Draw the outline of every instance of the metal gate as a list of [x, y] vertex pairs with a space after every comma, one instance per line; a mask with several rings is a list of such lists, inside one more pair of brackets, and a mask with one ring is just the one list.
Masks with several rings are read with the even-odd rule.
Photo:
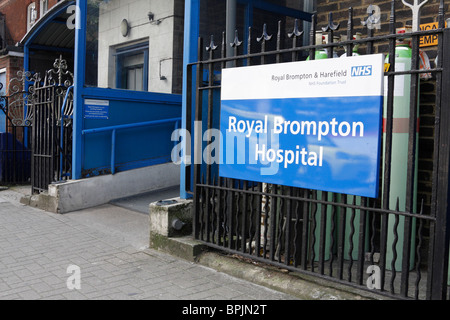
[[[331, 13], [329, 24], [322, 30], [328, 34], [329, 44], [315, 44], [316, 27], [315, 16], [311, 25], [310, 46], [297, 46], [301, 34], [298, 29], [299, 21], [295, 21], [293, 30], [283, 42], [279, 22], [277, 37], [272, 37], [264, 25], [264, 33], [257, 36], [258, 48], [254, 49], [251, 27], [248, 31], [247, 54], [240, 54], [244, 43], [237, 38], [231, 46], [225, 45], [225, 35], [222, 35], [222, 45], [217, 45], [212, 38], [206, 49], [210, 57], [203, 59], [203, 40], [199, 39], [199, 61], [187, 66], [187, 88], [196, 88], [187, 92], [187, 106], [186, 129], [195, 133], [192, 159], [186, 170], [187, 192], [194, 195], [194, 236], [211, 247], [290, 270], [365, 290], [371, 290], [390, 297], [406, 299], [448, 299], [449, 194], [450, 142], [450, 91], [446, 89], [450, 86], [450, 29], [444, 29], [444, 5], [442, 0], [438, 14], [439, 28], [435, 30], [415, 32], [406, 35], [412, 38], [412, 70], [396, 71], [395, 56], [395, 42], [407, 36], [395, 32], [395, 1], [393, 1], [390, 16], [390, 34], [376, 36], [373, 29], [368, 28], [366, 39], [353, 39], [353, 9], [349, 9], [346, 41], [333, 42], [333, 36], [338, 27], [332, 20]], [[203, 135], [206, 130], [217, 127], [220, 104], [216, 102], [220, 94], [220, 70], [227, 67], [296, 61], [306, 52], [313, 60], [317, 50], [327, 48], [331, 59], [334, 49], [345, 48], [348, 56], [356, 44], [367, 54], [378, 53], [379, 48], [386, 48], [389, 55], [390, 69], [384, 73], [387, 79], [387, 113], [385, 121], [386, 139], [382, 147], [384, 152], [380, 164], [381, 172], [385, 179], [381, 179], [381, 195], [375, 199], [219, 177], [219, 166], [208, 161], [201, 162], [204, 146]], [[431, 205], [424, 205], [422, 199], [415, 200], [414, 182], [416, 161], [419, 84], [422, 73], [431, 73], [435, 80], [435, 124]], [[411, 75], [411, 88], [407, 175], [407, 191], [405, 203], [400, 204], [398, 198], [390, 200], [390, 186], [393, 124], [394, 79], [401, 75]], [[419, 40], [423, 35], [436, 35], [439, 42], [435, 69], [419, 70]], [[276, 49], [267, 52], [266, 46], [270, 41], [275, 42]], [[203, 123], [203, 128], [194, 128], [194, 121]], [[234, 57], [227, 57], [226, 50], [234, 50]], [[395, 265], [401, 260], [400, 269]], [[402, 204], [405, 210], [399, 209]]]
[[50, 183], [69, 179], [71, 173], [73, 94], [72, 88], [73, 74], [67, 71], [67, 62], [61, 58], [55, 60], [54, 69], [48, 70], [43, 77], [38, 73], [33, 74], [28, 71], [19, 71], [16, 78], [11, 79], [5, 96], [0, 96], [0, 104], [5, 116], [5, 133], [1, 133], [0, 144], [0, 180], [2, 184], [27, 184], [31, 183], [32, 193], [37, 193], [47, 190]]
[[31, 93], [24, 90], [26, 83], [35, 81], [29, 72], [18, 71], [17, 77], [11, 79], [4, 95], [0, 97], [0, 103], [3, 117], [1, 125], [5, 127], [2, 131], [0, 141], [0, 180], [3, 185], [30, 184], [31, 168], [30, 130], [31, 122], [31, 108], [29, 104]]
[[73, 74], [67, 70], [67, 62], [61, 58], [55, 60], [54, 69], [48, 70], [44, 78], [37, 81], [32, 89], [32, 108], [33, 116], [31, 137], [32, 139], [31, 147], [32, 151], [31, 168], [31, 178], [32, 192], [37, 193], [48, 190], [48, 185], [52, 183], [68, 179], [70, 177], [72, 156], [72, 125], [73, 103], [73, 91], [72, 93]]

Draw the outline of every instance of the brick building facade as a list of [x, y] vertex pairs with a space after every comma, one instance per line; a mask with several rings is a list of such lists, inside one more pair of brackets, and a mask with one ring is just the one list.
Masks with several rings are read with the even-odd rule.
[[7, 85], [12, 78], [14, 78], [18, 71], [23, 69], [23, 49], [17, 45], [31, 27], [35, 23], [53, 6], [61, 0], [0, 0], [0, 35], [2, 38], [0, 52], [0, 81], [4, 85], [3, 90], [7, 90]]

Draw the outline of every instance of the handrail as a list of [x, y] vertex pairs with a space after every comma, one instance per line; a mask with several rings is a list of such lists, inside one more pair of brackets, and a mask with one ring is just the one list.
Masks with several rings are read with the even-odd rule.
[[119, 125], [104, 127], [99, 128], [87, 129], [83, 130], [82, 133], [83, 135], [109, 131], [116, 130], [132, 128], [162, 124], [172, 122], [180, 121], [182, 117], [178, 117], [176, 118], [164, 119], [160, 120], [156, 120], [144, 122], [135, 123]]
[[173, 118], [158, 120], [149, 121], [136, 123], [119, 125], [90, 129], [86, 129], [82, 131], [82, 135], [92, 134], [111, 131], [111, 173], [115, 175], [115, 158], [116, 136], [116, 131], [119, 130], [134, 128], [149, 126], [151, 126], [168, 123], [175, 122], [175, 128], [178, 128], [178, 123], [182, 120], [181, 116], [176, 118]]

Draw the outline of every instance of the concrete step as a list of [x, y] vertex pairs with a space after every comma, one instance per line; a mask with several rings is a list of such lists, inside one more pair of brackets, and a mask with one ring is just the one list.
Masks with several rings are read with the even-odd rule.
[[150, 248], [162, 251], [169, 254], [192, 262], [196, 262], [201, 254], [207, 250], [207, 247], [203, 244], [193, 239], [192, 236], [176, 237], [167, 237], [159, 234], [151, 233], [150, 236]]

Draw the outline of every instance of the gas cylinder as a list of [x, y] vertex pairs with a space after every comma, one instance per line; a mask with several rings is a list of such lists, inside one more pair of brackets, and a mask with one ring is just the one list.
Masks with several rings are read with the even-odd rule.
[[[315, 60], [327, 59], [328, 57], [328, 48], [321, 48], [323, 49], [316, 50], [315, 53]], [[327, 44], [328, 42], [328, 35], [323, 35], [321, 31], [316, 31], [316, 45], [323, 44]], [[337, 53], [333, 49], [333, 56], [334, 58], [338, 57]], [[339, 39], [338, 37], [334, 37], [335, 41]], [[306, 60], [309, 61], [310, 57], [308, 56]]]
[[[344, 249], [344, 258], [348, 260], [354, 260], [358, 259], [359, 241], [360, 228], [362, 216], [359, 209], [352, 210], [354, 209], [346, 208], [345, 222]], [[347, 195], [347, 204], [354, 204], [360, 207], [361, 203], [361, 197], [357, 196]], [[359, 48], [359, 44], [353, 46], [352, 52], [352, 56], [359, 56], [358, 50]], [[369, 238], [365, 237], [364, 248], [366, 252], [368, 248]], [[353, 37], [354, 40], [360, 40], [362, 35], [361, 33], [356, 33]], [[366, 224], [366, 229], [365, 231], [368, 235], [369, 228], [369, 224]], [[347, 41], [347, 36], [343, 35], [341, 41]], [[340, 56], [342, 58], [347, 57], [347, 51], [344, 54]], [[346, 46], [344, 46], [344, 50], [346, 51]], [[366, 214], [366, 222], [368, 220]]]
[[[321, 239], [322, 220], [325, 222], [325, 229], [324, 254], [324, 260], [330, 260], [330, 255], [334, 253], [334, 248], [332, 248], [332, 243], [337, 243], [337, 233], [331, 233], [333, 223], [332, 216], [332, 209], [329, 205], [325, 213], [325, 220], [322, 219], [322, 208], [323, 204], [318, 203], [316, 207], [314, 216], [311, 218], [315, 221], [310, 223], [310, 229], [315, 239], [314, 244], [314, 253], [315, 261], [319, 261], [319, 254]], [[315, 60], [328, 59], [328, 48], [323, 48], [315, 51]], [[316, 44], [328, 44], [328, 35], [323, 35], [321, 31], [316, 31]], [[317, 200], [325, 200], [331, 201], [333, 197], [333, 193], [329, 192], [323, 192], [317, 191]], [[338, 58], [337, 52], [333, 48], [333, 58]], [[335, 42], [339, 41], [339, 37], [333, 37]], [[309, 56], [306, 61], [310, 60]], [[338, 202], [340, 198], [338, 194]], [[323, 197], [324, 194], [325, 199]]]
[[[311, 236], [315, 238], [314, 245], [314, 261], [319, 261], [320, 240], [321, 220], [322, 208], [322, 204], [317, 204], [314, 215], [311, 211], [312, 218], [310, 219], [314, 220], [310, 222], [310, 227], [311, 233], [310, 241], [312, 241]], [[330, 256], [331, 240], [332, 240], [331, 229], [332, 223], [330, 210], [327, 210], [326, 216], [327, 216], [325, 223], [326, 236], [325, 241], [324, 260], [329, 260]], [[323, 48], [315, 51], [315, 60], [328, 59], [328, 48]], [[316, 31], [316, 45], [328, 43], [326, 42], [327, 37], [323, 35], [321, 31]], [[317, 191], [317, 200], [322, 200], [322, 192]], [[327, 196], [332, 193], [326, 192], [325, 195]], [[308, 56], [306, 60], [309, 61], [310, 57]]]
[[[399, 211], [405, 211], [408, 158], [409, 124], [410, 112], [410, 99], [411, 75], [395, 76], [393, 111], [392, 149], [389, 203], [389, 210], [396, 210], [397, 200], [398, 198]], [[396, 262], [394, 267], [396, 271], [400, 271], [402, 266], [405, 216], [399, 216], [398, 227], [395, 228], [396, 221], [395, 215], [390, 214], [388, 220], [387, 233], [388, 231], [386, 266], [387, 270], [392, 270], [392, 260], [394, 256], [393, 243], [397, 241], [396, 248]], [[395, 51], [395, 71], [404, 71], [411, 70], [411, 62], [412, 52], [409, 39], [402, 39], [397, 41]], [[412, 224], [411, 246], [410, 259], [410, 267], [413, 267], [415, 256], [415, 219], [413, 219]], [[418, 164], [417, 147], [416, 148], [415, 161], [416, 165], [415, 169], [413, 211], [416, 212], [417, 183]], [[385, 96], [383, 116], [385, 124], [387, 105], [387, 97]], [[397, 29], [397, 33], [403, 33], [407, 32], [407, 28]], [[383, 139], [384, 145], [386, 138], [385, 127], [383, 130]], [[418, 146], [418, 136], [417, 134], [416, 146]], [[389, 60], [389, 56], [386, 57], [386, 64]], [[386, 178], [383, 176], [383, 185]], [[384, 172], [384, 161], [383, 163], [383, 174]], [[387, 86], [387, 79], [385, 83]]]
[[[359, 47], [361, 45], [357, 44], [353, 46], [352, 52], [352, 56], [359, 56], [360, 54], [358, 53]], [[353, 36], [353, 40], [360, 40], [362, 35], [362, 34], [358, 32]], [[347, 57], [347, 49], [345, 45], [344, 47], [345, 53], [340, 56], [342, 57]], [[341, 41], [346, 41], [347, 39], [347, 37], [343, 35]]]

